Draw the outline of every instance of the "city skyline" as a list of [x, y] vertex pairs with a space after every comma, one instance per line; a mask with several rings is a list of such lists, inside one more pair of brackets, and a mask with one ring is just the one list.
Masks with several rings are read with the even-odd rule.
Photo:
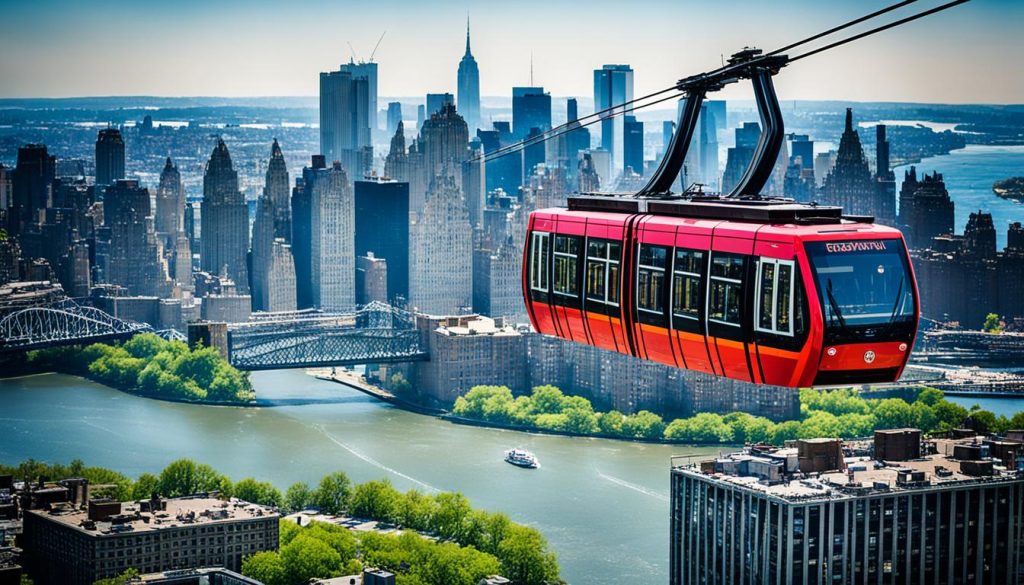
[[[720, 58], [749, 44], [770, 50], [886, 5], [882, 2], [824, 6], [800, 0], [770, 7], [742, 1], [734, 11], [715, 11], [710, 3], [645, 2], [633, 18], [611, 18], [603, 3], [592, 4], [586, 13], [565, 4], [528, 4], [513, 11], [492, 10], [450, 1], [423, 6], [393, 1], [384, 6], [305, 6], [287, 9], [269, 3], [245, 6], [232, 1], [215, 6], [189, 2], [169, 8], [110, 0], [86, 7], [0, 2], [6, 16], [0, 28], [7, 50], [0, 52], [0, 69], [5, 72], [0, 98], [131, 95], [255, 97], [316, 95], [316, 74], [336, 69], [343, 63], [368, 59], [380, 35], [387, 31], [373, 58], [381, 67], [379, 96], [409, 96], [456, 89], [457, 64], [465, 48], [466, 12], [473, 20], [474, 54], [480, 66], [480, 91], [482, 96], [507, 96], [515, 85], [541, 84], [555, 96], [589, 95], [592, 71], [606, 63], [629, 63], [636, 72], [637, 95], [664, 87], [678, 78], [720, 65]], [[1007, 1], [970, 3], [934, 17], [794, 65], [776, 80], [781, 99], [846, 99], [854, 101], [906, 101], [960, 103], [1024, 103], [1024, 80], [999, 67], [979, 67], [978, 63], [998, 63], [1001, 55], [1024, 52], [1024, 40], [1013, 34], [1013, 25], [1024, 17], [1024, 7]], [[869, 68], [875, 83], [860, 83], [847, 72]], [[726, 99], [744, 99], [744, 89], [731, 88], [717, 95]], [[96, 26], [116, 30], [116, 34], [85, 35]], [[894, 12], [893, 19], [925, 7], [914, 5]], [[943, 76], [934, 75], [936, 61], [943, 63]]]

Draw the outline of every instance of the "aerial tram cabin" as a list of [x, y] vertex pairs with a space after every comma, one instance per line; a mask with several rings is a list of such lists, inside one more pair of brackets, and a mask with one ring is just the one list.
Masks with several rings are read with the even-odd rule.
[[[568, 208], [541, 209], [531, 213], [524, 253], [523, 292], [531, 323], [539, 332], [665, 364], [754, 383], [796, 387], [862, 384], [897, 381], [907, 361], [915, 338], [919, 316], [917, 287], [903, 237], [898, 230], [873, 223], [873, 218], [843, 216], [841, 208], [798, 203], [788, 199], [762, 197], [760, 193], [774, 166], [783, 138], [781, 114], [771, 79], [785, 63], [785, 56], [761, 56], [758, 50], [736, 53], [723, 75], [704, 74], [678, 82], [688, 95], [676, 131], [658, 170], [641, 193], [626, 196], [587, 194], [569, 198]], [[728, 195], [672, 194], [669, 189], [681, 169], [705, 94], [739, 78], [752, 79], [763, 130], [751, 164], [736, 189]]]

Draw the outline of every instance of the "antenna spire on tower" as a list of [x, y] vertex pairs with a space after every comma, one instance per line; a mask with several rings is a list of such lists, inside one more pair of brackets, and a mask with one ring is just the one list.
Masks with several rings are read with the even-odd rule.
[[470, 44], [470, 19], [468, 13], [467, 14], [466, 38], [466, 54], [467, 56], [471, 55]]

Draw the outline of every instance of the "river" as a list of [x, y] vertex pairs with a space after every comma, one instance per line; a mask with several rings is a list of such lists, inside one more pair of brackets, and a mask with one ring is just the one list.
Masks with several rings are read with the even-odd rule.
[[[951, 198], [955, 204], [955, 215], [954, 226], [956, 233], [962, 233], [970, 213], [980, 210], [991, 213], [997, 234], [997, 246], [1001, 249], [1006, 245], [1007, 227], [1009, 223], [1024, 221], [1024, 205], [996, 196], [991, 189], [995, 181], [1024, 174], [1024, 145], [1005, 146], [969, 145], [965, 148], [953, 151], [949, 154], [926, 158], [915, 164], [918, 176], [936, 171], [942, 174]], [[909, 169], [909, 165], [894, 168], [897, 195], [902, 185], [905, 171]]]
[[[531, 434], [464, 426], [397, 409], [341, 385], [314, 379], [298, 369], [252, 373], [258, 395], [276, 405], [262, 408], [216, 407], [164, 402], [133, 396], [79, 378], [50, 374], [0, 381], [0, 461], [11, 464], [29, 458], [62, 463], [78, 457], [89, 464], [113, 468], [134, 477], [143, 472], [157, 472], [175, 458], [186, 457], [211, 465], [236, 480], [250, 476], [270, 481], [282, 490], [295, 481], [315, 482], [326, 473], [342, 469], [356, 482], [388, 477], [399, 489], [460, 491], [481, 509], [506, 511], [514, 520], [538, 528], [548, 538], [561, 563], [564, 577], [572, 584], [665, 583], [668, 579], [669, 499], [669, 457], [677, 454], [718, 452], [718, 448], [698, 448]], [[514, 446], [532, 450], [542, 463], [539, 470], [523, 470], [502, 462], [502, 452]]]

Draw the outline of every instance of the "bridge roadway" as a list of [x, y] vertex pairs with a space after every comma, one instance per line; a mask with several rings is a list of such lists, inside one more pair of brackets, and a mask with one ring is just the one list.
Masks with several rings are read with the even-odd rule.
[[321, 313], [312, 311], [259, 315], [249, 322], [228, 325], [228, 360], [237, 368], [247, 370], [340, 366], [370, 363], [397, 363], [426, 360], [429, 356], [423, 347], [413, 314], [382, 303], [372, 303], [355, 311], [344, 313]]

